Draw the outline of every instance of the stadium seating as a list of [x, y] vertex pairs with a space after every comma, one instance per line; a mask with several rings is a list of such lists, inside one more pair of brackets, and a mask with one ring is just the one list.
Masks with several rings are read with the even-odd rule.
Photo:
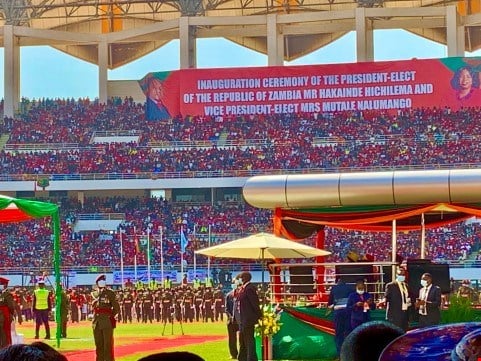
[[[479, 109], [463, 109], [454, 113], [449, 109], [416, 109], [390, 114], [382, 112], [346, 112], [323, 114], [301, 114], [215, 118], [195, 116], [163, 122], [151, 122], [144, 119], [144, 108], [130, 99], [114, 99], [106, 105], [87, 100], [56, 100], [46, 99], [35, 101], [22, 99], [21, 112], [15, 119], [6, 118], [0, 128], [1, 133], [10, 135], [6, 147], [0, 153], [1, 175], [111, 173], [121, 174], [205, 171], [251, 171], [268, 173], [277, 170], [309, 171], [328, 168], [332, 170], [407, 167], [435, 168], [442, 166], [462, 166], [479, 164], [481, 160], [481, 126]], [[124, 231], [127, 236], [124, 243], [125, 259], [132, 260], [136, 254], [139, 264], [146, 264], [146, 253], [137, 251], [133, 234], [145, 235], [148, 229], [155, 241], [160, 226], [164, 227], [164, 256], [166, 263], [174, 265], [180, 262], [179, 233], [182, 223], [192, 239], [185, 254], [186, 262], [192, 263], [192, 249], [206, 246], [206, 229], [210, 226], [213, 242], [220, 242], [238, 236], [272, 229], [271, 211], [253, 209], [244, 203], [232, 202], [216, 205], [170, 203], [160, 199], [86, 198], [83, 204], [71, 199], [62, 199], [62, 256], [64, 266], [80, 265], [117, 266], [120, 258], [118, 235], [100, 231], [76, 233], [72, 229], [76, 218], [81, 213], [125, 213]], [[22, 225], [21, 232], [14, 231], [11, 225], [0, 230], [0, 258], [5, 260], [2, 267], [44, 267], [51, 263], [50, 225], [42, 221], [32, 221]], [[462, 260], [474, 249], [479, 247], [479, 224], [463, 224], [427, 231], [428, 257], [436, 259]], [[327, 229], [326, 247], [334, 252], [329, 260], [343, 260], [349, 250], [372, 255], [378, 260], [386, 260], [390, 257], [378, 245], [390, 243], [390, 234], [351, 232]], [[417, 258], [420, 253], [420, 233], [399, 234], [399, 252], [406, 258]], [[102, 143], [94, 139], [99, 132], [109, 132], [116, 140]], [[156, 247], [152, 255], [155, 262], [160, 260], [160, 247]], [[124, 140], [123, 135], [137, 135], [137, 141]]]

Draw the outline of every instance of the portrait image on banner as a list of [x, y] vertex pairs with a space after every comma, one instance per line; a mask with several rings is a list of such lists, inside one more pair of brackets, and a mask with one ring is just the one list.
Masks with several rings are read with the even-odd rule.
[[178, 107], [177, 95], [179, 91], [177, 79], [179, 73], [166, 71], [167, 72], [156, 72], [150, 73], [140, 80], [139, 84], [146, 97], [145, 109], [146, 119], [149, 120], [167, 120], [179, 114]]
[[224, 119], [235, 119], [239, 116], [272, 115], [278, 114], [382, 111], [395, 113], [399, 111], [423, 108], [449, 108], [454, 111], [467, 107], [481, 106], [481, 57], [454, 57], [441, 59], [420, 59], [342, 64], [290, 66], [251, 67], [247, 68], [185, 69], [169, 72], [149, 73], [139, 82], [147, 98], [147, 119], [164, 119], [177, 116], [201, 116], [220, 117]]

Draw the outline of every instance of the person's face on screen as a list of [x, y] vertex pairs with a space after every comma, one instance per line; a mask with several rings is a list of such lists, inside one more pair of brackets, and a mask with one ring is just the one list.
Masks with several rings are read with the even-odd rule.
[[163, 87], [162, 82], [158, 79], [154, 78], [150, 81], [149, 86], [149, 90], [148, 97], [157, 102], [161, 100], [163, 96]]
[[459, 83], [460, 89], [466, 90], [471, 88], [473, 84], [473, 80], [471, 74], [467, 69], [463, 69], [460, 74]]

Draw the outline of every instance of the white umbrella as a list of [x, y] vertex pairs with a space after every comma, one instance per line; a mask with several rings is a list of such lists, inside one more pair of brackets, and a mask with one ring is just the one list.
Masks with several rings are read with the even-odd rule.
[[[298, 258], [309, 258], [319, 256], [325, 256], [331, 254], [330, 252], [293, 241], [287, 240], [268, 233], [260, 233], [196, 251], [195, 253], [213, 257], [226, 258], [255, 259], [261, 260], [263, 268], [262, 271], [262, 293], [264, 293], [264, 263], [265, 259]], [[264, 360], [264, 352], [262, 351], [262, 360]], [[265, 346], [261, 342], [261, 350]], [[264, 297], [262, 299], [264, 303]]]
[[325, 256], [331, 254], [331, 252], [309, 246], [298, 242], [292, 241], [267, 233], [259, 233], [254, 235], [195, 251], [195, 253], [213, 257], [222, 258], [257, 259], [261, 261], [263, 266], [262, 273], [262, 290], [264, 290], [264, 262], [266, 259], [299, 258], [309, 258], [319, 256]]
[[213, 257], [224, 258], [257, 259], [262, 261], [266, 259], [299, 258], [309, 258], [319, 256], [325, 256], [331, 254], [331, 252], [309, 246], [298, 242], [292, 241], [266, 233], [260, 233], [210, 247], [196, 251], [195, 253]]

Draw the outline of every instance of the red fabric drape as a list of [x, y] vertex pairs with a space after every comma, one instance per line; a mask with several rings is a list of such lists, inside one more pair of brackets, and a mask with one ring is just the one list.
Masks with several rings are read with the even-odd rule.
[[[325, 267], [322, 265], [318, 265], [315, 270], [316, 274], [316, 279], [317, 289], [318, 295], [323, 295], [325, 291], [325, 285], [324, 287], [325, 279], [324, 275], [325, 271]], [[325, 227], [323, 227], [317, 232], [316, 243], [316, 248], [320, 249], [324, 249], [325, 243]], [[324, 256], [317, 256], [315, 262], [320, 264], [324, 262]]]

